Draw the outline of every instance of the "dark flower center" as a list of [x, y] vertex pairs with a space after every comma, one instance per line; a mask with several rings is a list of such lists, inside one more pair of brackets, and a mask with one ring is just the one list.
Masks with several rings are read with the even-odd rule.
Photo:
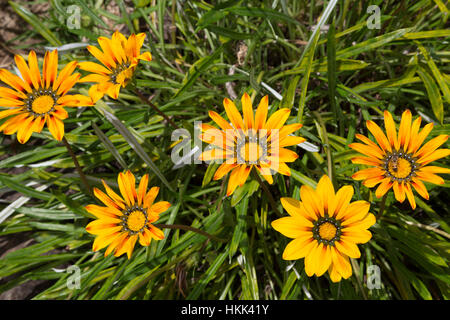
[[319, 242], [317, 243], [322, 243], [326, 245], [334, 246], [336, 241], [339, 241], [342, 232], [341, 221], [330, 217], [326, 213], [325, 217], [320, 218], [314, 222], [314, 226], [312, 230], [313, 234], [313, 238]]

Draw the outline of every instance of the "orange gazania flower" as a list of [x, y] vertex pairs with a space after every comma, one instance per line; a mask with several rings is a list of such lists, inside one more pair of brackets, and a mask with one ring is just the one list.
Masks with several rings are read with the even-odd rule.
[[294, 260], [305, 258], [305, 272], [310, 277], [314, 275], [321, 276], [328, 270], [331, 280], [337, 283], [341, 278], [348, 279], [352, 273], [352, 269], [349, 258], [359, 258], [361, 254], [357, 245], [368, 242], [373, 235], [367, 229], [375, 223], [375, 216], [369, 212], [370, 204], [366, 201], [357, 201], [350, 203], [354, 191], [352, 186], [343, 186], [336, 194], [329, 178], [325, 175], [319, 181], [315, 190], [308, 186], [303, 185], [300, 190], [301, 201], [290, 198], [281, 198], [282, 205], [290, 216], [281, 218], [272, 222], [272, 227], [285, 236], [293, 239], [286, 247], [282, 256], [284, 260]]
[[268, 109], [268, 95], [262, 98], [254, 116], [250, 95], [244, 93], [242, 100], [243, 119], [233, 102], [226, 97], [223, 102], [226, 113], [231, 122], [231, 124], [214, 111], [209, 111], [209, 115], [220, 128], [205, 124], [200, 125], [202, 132], [200, 139], [205, 142], [210, 143], [214, 148], [203, 152], [199, 158], [204, 161], [217, 160], [226, 160], [215, 172], [214, 180], [220, 179], [231, 171], [227, 189], [227, 196], [231, 195], [238, 185], [242, 186], [246, 181], [253, 167], [271, 184], [273, 183], [273, 174], [277, 172], [289, 176], [291, 170], [285, 163], [294, 161], [299, 157], [294, 151], [284, 148], [304, 142], [305, 138], [291, 135], [295, 131], [301, 128], [302, 124], [296, 123], [288, 125], [284, 125], [290, 114], [290, 109], [284, 108], [277, 111], [267, 119]]
[[90, 98], [79, 94], [73, 95], [66, 94], [76, 84], [80, 77], [80, 73], [73, 73], [77, 65], [76, 61], [71, 62], [64, 67], [58, 75], [58, 52], [55, 50], [44, 55], [42, 78], [38, 66], [37, 58], [35, 51], [30, 51], [27, 64], [24, 58], [19, 55], [15, 55], [15, 61], [22, 78], [4, 69], [0, 69], [0, 81], [10, 87], [0, 87], [0, 108], [6, 106], [7, 110], [0, 111], [0, 119], [10, 117], [0, 126], [0, 130], [9, 135], [16, 133], [18, 141], [23, 144], [28, 141], [33, 132], [41, 132], [46, 122], [51, 133], [59, 142], [64, 135], [64, 127], [63, 120], [67, 118], [68, 114], [64, 107], [89, 106], [93, 104]]
[[166, 201], [154, 202], [159, 192], [159, 187], [152, 187], [147, 193], [148, 181], [148, 174], [144, 175], [141, 180], [137, 191], [135, 187], [135, 176], [129, 171], [119, 174], [118, 181], [121, 196], [117, 195], [102, 179], [102, 181], [107, 194], [94, 187], [94, 195], [107, 206], [105, 207], [91, 204], [86, 206], [86, 210], [96, 216], [97, 220], [93, 221], [87, 225], [86, 229], [88, 232], [97, 236], [93, 244], [93, 251], [98, 251], [108, 246], [105, 252], [106, 257], [112, 252], [117, 257], [125, 253], [130, 258], [137, 239], [142, 246], [149, 246], [151, 239], [160, 240], [164, 239], [164, 233], [152, 224], [159, 219], [159, 215], [170, 207], [170, 203]]
[[88, 71], [93, 73], [81, 79], [82, 82], [92, 82], [97, 83], [90, 88], [89, 93], [94, 102], [103, 97], [104, 94], [108, 94], [112, 99], [117, 99], [121, 88], [126, 86], [132, 78], [135, 70], [140, 60], [151, 61], [152, 59], [150, 52], [140, 53], [145, 37], [145, 33], [133, 34], [127, 39], [117, 30], [110, 39], [105, 37], [98, 37], [98, 43], [103, 51], [94, 46], [88, 46], [87, 48], [91, 54], [101, 62], [105, 66], [92, 62], [80, 62], [80, 69]]
[[444, 180], [435, 173], [450, 173], [449, 169], [433, 166], [426, 166], [431, 162], [450, 155], [450, 149], [437, 149], [448, 139], [448, 135], [439, 135], [421, 146], [433, 127], [433, 123], [428, 123], [420, 132], [421, 116], [412, 122], [411, 111], [407, 110], [402, 115], [398, 135], [392, 115], [388, 111], [384, 111], [384, 120], [386, 131], [386, 136], [374, 121], [366, 121], [368, 130], [373, 134], [377, 143], [358, 133], [356, 137], [364, 143], [353, 143], [348, 146], [365, 155], [365, 157], [357, 157], [352, 159], [353, 163], [372, 166], [372, 168], [364, 169], [355, 173], [352, 178], [356, 180], [364, 180], [363, 184], [370, 189], [378, 184], [375, 194], [377, 198], [382, 197], [392, 186], [396, 200], [403, 202], [406, 196], [412, 208], [415, 209], [416, 204], [411, 185], [424, 198], [428, 200], [429, 195], [422, 181], [430, 182], [436, 184], [443, 184]]

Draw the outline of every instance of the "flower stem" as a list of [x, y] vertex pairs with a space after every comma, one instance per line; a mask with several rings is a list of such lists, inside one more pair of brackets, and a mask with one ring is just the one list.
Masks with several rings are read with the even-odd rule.
[[191, 231], [202, 235], [212, 240], [213, 240], [225, 243], [229, 240], [219, 238], [206, 232], [191, 226], [175, 224], [168, 225], [166, 224], [154, 224], [154, 226], [160, 228], [175, 229], [179, 229], [187, 231]]
[[380, 204], [380, 208], [378, 213], [376, 217], [377, 222], [381, 217], [385, 209], [387, 194], [388, 193], [385, 193], [382, 199]]
[[136, 95], [140, 98], [142, 102], [147, 104], [166, 120], [174, 129], [179, 129], [179, 127], [165, 114], [155, 105], [151, 102], [144, 96], [142, 92], [141, 92], [137, 89], [134, 90], [134, 91]]
[[272, 208], [275, 212], [277, 215], [281, 217], [282, 215], [278, 210], [276, 203], [270, 191], [264, 183], [256, 172], [252, 171], [252, 175], [259, 184], [266, 194], [270, 203], [271, 203]]
[[70, 145], [65, 136], [63, 136], [62, 141], [63, 143], [66, 147], [73, 160], [74, 163], [77, 171], [83, 183], [89, 194], [91, 194], [92, 190], [91, 192], [92, 189], [88, 182], [86, 177], [83, 172], [75, 154], [72, 149]]

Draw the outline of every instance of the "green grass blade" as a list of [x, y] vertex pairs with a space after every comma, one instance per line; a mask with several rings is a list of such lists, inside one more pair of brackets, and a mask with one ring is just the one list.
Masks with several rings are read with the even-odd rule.
[[443, 103], [438, 86], [431, 75], [429, 75], [427, 71], [423, 68], [419, 67], [417, 71], [420, 77], [423, 82], [427, 92], [433, 112], [436, 117], [441, 124], [443, 124], [444, 116], [444, 107]]
[[41, 19], [24, 7], [14, 2], [9, 1], [10, 6], [14, 9], [14, 11], [18, 14], [27, 22], [33, 27], [33, 29], [40, 33], [48, 42], [54, 46], [61, 46], [62, 44], [56, 35], [45, 25]]
[[130, 145], [133, 149], [138, 155], [149, 167], [168, 189], [174, 192], [173, 188], [159, 169], [153, 162], [138, 142], [135, 137], [117, 117], [113, 114], [103, 109], [104, 114], [106, 118], [119, 132]]

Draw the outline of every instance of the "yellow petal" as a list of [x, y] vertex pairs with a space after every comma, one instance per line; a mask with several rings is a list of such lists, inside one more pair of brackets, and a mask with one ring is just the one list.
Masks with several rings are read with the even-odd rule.
[[13, 74], [7, 70], [5, 69], [0, 69], [0, 80], [16, 90], [20, 92], [32, 92], [32, 90], [30, 86], [19, 77]]
[[424, 127], [419, 133], [414, 141], [411, 140], [410, 146], [408, 149], [412, 151], [413, 153], [417, 151], [423, 142], [429, 134], [434, 126], [433, 123], [430, 123], [424, 126]]
[[279, 147], [283, 147], [297, 145], [306, 141], [306, 139], [302, 137], [294, 136], [289, 136], [282, 138], [279, 143]]
[[416, 204], [414, 196], [411, 189], [411, 185], [410, 184], [406, 184], [405, 189], [406, 195], [411, 206], [413, 210], [416, 208]]
[[352, 163], [357, 164], [363, 164], [367, 165], [378, 166], [381, 162], [381, 161], [375, 158], [363, 157], [356, 157], [351, 159]]
[[123, 209], [125, 209], [124, 199], [121, 197], [110, 188], [102, 178], [102, 183], [109, 197], [113, 200], [116, 205]]
[[393, 183], [393, 187], [394, 193], [396, 200], [402, 203], [405, 199], [405, 195], [406, 196], [403, 188], [403, 184], [402, 183], [398, 183], [398, 181], [394, 181]]
[[240, 171], [241, 166], [237, 166], [239, 167], [234, 168], [230, 175], [227, 188], [227, 196], [230, 196], [234, 191], [239, 184], [240, 180], [240, 176], [239, 175], [241, 171], [241, 169]]
[[316, 191], [310, 187], [305, 185], [302, 185], [300, 189], [300, 195], [302, 202], [303, 207], [304, 206], [305, 210], [313, 214], [318, 218], [324, 215], [323, 204], [321, 198], [318, 197]]
[[104, 234], [97, 236], [94, 241], [93, 244], [92, 250], [95, 252], [100, 250], [109, 245], [113, 242], [118, 238], [119, 238], [120, 234], [119, 232], [113, 232], [115, 233]]
[[390, 153], [392, 150], [391, 145], [383, 132], [379, 126], [374, 122], [370, 120], [366, 122], [366, 124], [368, 129], [372, 134], [375, 138], [377, 142], [381, 147], [384, 150], [388, 150]]
[[291, 217], [283, 217], [276, 220], [271, 223], [272, 227], [277, 231], [289, 238], [298, 238], [304, 236], [306, 234], [312, 237], [312, 233], [309, 231], [307, 231], [307, 224], [309, 228], [313, 226], [311, 222], [304, 218], [295, 217], [289, 216]]
[[14, 58], [16, 65], [19, 70], [22, 77], [28, 84], [30, 87], [33, 83], [33, 81], [31, 77], [31, 73], [29, 68], [24, 58], [23, 57], [19, 55], [15, 55]]
[[149, 178], [148, 174], [146, 174], [141, 178], [140, 182], [137, 195], [138, 205], [142, 205], [147, 191], [148, 184]]
[[10, 118], [5, 121], [0, 127], [0, 131], [4, 131], [4, 134], [9, 135], [13, 134], [19, 129], [22, 122], [28, 117], [28, 113], [23, 113], [16, 116]]
[[389, 179], [391, 178], [384, 178], [381, 183], [378, 187], [375, 193], [376, 197], [379, 198], [383, 196], [391, 187], [392, 185], [392, 181]]
[[113, 240], [105, 252], [105, 256], [107, 256], [112, 252], [117, 250], [120, 245], [121, 247], [121, 245], [127, 237], [129, 233], [123, 232]]
[[305, 262], [304, 260], [306, 274], [310, 277], [312, 277], [316, 271], [317, 267], [318, 259], [316, 258], [318, 251], [318, 247], [319, 247], [316, 240], [312, 241], [313, 244], [312, 247], [309, 252], [305, 257]]
[[100, 190], [96, 188], [94, 188], [94, 195], [102, 202], [107, 206], [114, 209], [120, 210], [120, 207], [110, 198]]
[[0, 111], [0, 119], [2, 119], [8, 117], [12, 115], [18, 114], [24, 112], [19, 108], [11, 108], [13, 109], [9, 109], [2, 111]]
[[370, 203], [366, 201], [362, 200], [351, 202], [347, 207], [341, 218], [343, 219], [342, 224], [342, 226], [346, 226], [350, 225], [355, 222], [360, 221], [366, 216], [369, 211], [370, 207]]
[[263, 128], [265, 128], [265, 123], [267, 118], [268, 110], [268, 96], [266, 95], [261, 99], [255, 114], [255, 129], [259, 130]]
[[450, 174], [450, 169], [441, 167], [433, 166], [428, 166], [420, 168], [420, 171], [426, 173], [435, 173]]
[[218, 180], [220, 179], [230, 171], [237, 166], [239, 165], [235, 163], [230, 164], [226, 163], [222, 163], [224, 164], [221, 164], [215, 173], [213, 180]]
[[233, 125], [235, 129], [244, 129], [244, 125], [243, 120], [240, 114], [235, 105], [230, 99], [226, 98], [225, 98], [223, 102], [224, 107], [227, 115]]
[[152, 61], [152, 56], [150, 52], [145, 52], [143, 53], [138, 56], [137, 55], [137, 59], [142, 60], [148, 61], [148, 62]]
[[156, 214], [158, 215], [163, 212], [167, 211], [171, 206], [172, 205], [168, 202], [166, 201], [161, 201], [156, 203], [151, 206], [151, 212]]
[[[342, 277], [338, 272], [334, 262], [331, 264], [330, 265], [329, 270], [328, 270], [330, 278], [332, 282], [336, 283], [341, 281]], [[335, 248], [331, 248], [332, 251]]]
[[372, 235], [370, 231], [365, 230], [353, 231], [353, 229], [350, 233], [350, 231], [346, 232], [344, 230], [341, 236], [342, 241], [349, 241], [353, 243], [355, 243], [362, 244], [367, 242], [371, 239]]
[[418, 150], [414, 155], [414, 157], [426, 157], [430, 155], [438, 148], [444, 143], [448, 140], [448, 135], [439, 135], [429, 141]]
[[336, 249], [345, 254], [351, 258], [360, 258], [361, 254], [359, 250], [359, 249], [355, 243], [349, 241], [339, 240], [341, 241], [336, 241], [335, 244]]
[[265, 128], [270, 129], [280, 129], [284, 124], [288, 118], [290, 114], [290, 109], [286, 108], [281, 108], [283, 109], [278, 110], [270, 116], [265, 125]]
[[[96, 205], [90, 204], [85, 207], [86, 210], [98, 218], [109, 218], [107, 217], [114, 218], [122, 215], [121, 211], [117, 209], [110, 206], [104, 207], [103, 207]], [[103, 196], [101, 194], [100, 197], [105, 197], [107, 198], [107, 196], [103, 194]], [[94, 188], [94, 193], [96, 193], [95, 190]], [[98, 197], [98, 194], [95, 195]]]
[[415, 140], [416, 142], [418, 137], [421, 121], [421, 117], [418, 117], [413, 123], [411, 127], [410, 141], [409, 142], [408, 146], [405, 145], [405, 149], [403, 149], [407, 151], [407, 153], [413, 153], [413, 151], [415, 152], [416, 150], [413, 150], [415, 144]]
[[153, 204], [153, 203], [157, 196], [159, 192], [160, 187], [152, 187], [147, 194], [144, 199], [144, 207], [146, 208], [150, 208]]
[[354, 190], [352, 186], [348, 185], [341, 187], [336, 194], [335, 199], [336, 199], [336, 203], [335, 207], [334, 212], [329, 212], [329, 215], [334, 214], [336, 219], [339, 220], [345, 215], [349, 206], [351, 200], [354, 193]]
[[286, 137], [296, 131], [300, 129], [303, 125], [299, 123], [293, 123], [295, 124], [291, 124], [283, 126], [279, 131], [279, 134], [281, 140], [284, 137]]
[[432, 162], [436, 160], [447, 156], [450, 155], [450, 149], [439, 149], [437, 150], [425, 157], [421, 158], [420, 158], [416, 161], [423, 166], [427, 165], [427, 164]]
[[[105, 53], [105, 54], [96, 47], [94, 46], [87, 46], [87, 50], [104, 65], [109, 68], [113, 68], [116, 67], [116, 64], [112, 57], [108, 54]], [[100, 37], [99, 40], [100, 43], [100, 39], [103, 37]]]
[[411, 124], [412, 116], [410, 110], [407, 110], [403, 112], [401, 119], [398, 135], [398, 140], [400, 147], [403, 147], [403, 149], [409, 144], [411, 129]]
[[284, 251], [282, 257], [285, 260], [295, 260], [300, 259], [306, 256], [311, 253], [312, 248], [317, 245], [317, 241], [313, 240], [310, 236], [305, 236], [300, 238], [297, 238], [289, 242]]
[[432, 173], [428, 173], [422, 172], [419, 170], [420, 171], [416, 172], [416, 178], [421, 180], [435, 184], [444, 184], [444, 180], [439, 176], [436, 175]]
[[149, 230], [152, 238], [156, 240], [160, 240], [164, 239], [164, 233], [158, 228], [154, 226], [150, 226]]
[[56, 140], [61, 141], [64, 135], [64, 122], [59, 119], [53, 116], [51, 116], [48, 118], [47, 125], [49, 130], [53, 136]]
[[40, 88], [42, 84], [41, 75], [38, 66], [37, 59], [35, 51], [31, 50], [28, 56], [28, 62], [30, 71], [30, 75], [33, 85], [35, 89], [39, 89]]
[[151, 234], [149, 230], [147, 229], [143, 229], [145, 230], [141, 233], [139, 233], [139, 243], [143, 246], [149, 246], [152, 238], [151, 239]]
[[128, 176], [125, 174], [121, 172], [118, 176], [118, 183], [121, 194], [123, 197], [128, 207], [131, 207], [134, 203], [134, 199], [129, 185]]
[[239, 184], [239, 186], [243, 186], [245, 183], [249, 175], [252, 168], [252, 165], [248, 166], [244, 164], [245, 165], [241, 165], [239, 177], [240, 177]]
[[279, 151], [279, 157], [278, 161], [281, 162], [293, 162], [298, 159], [298, 154], [291, 150], [284, 148], [280, 148]]
[[342, 277], [345, 279], [349, 278], [352, 274], [352, 270], [351, 265], [347, 256], [345, 256], [333, 247], [331, 249], [332, 262], [334, 267], [339, 275], [339, 277], [334, 276], [336, 281], [338, 277], [340, 282], [340, 277]]
[[45, 83], [45, 87], [48, 88], [53, 85], [56, 79], [58, 67], [58, 57], [57, 50], [53, 50], [55, 51], [50, 51], [52, 52], [47, 51], [44, 58], [43, 69], [43, 79]]
[[323, 203], [324, 209], [327, 213], [331, 203], [331, 210], [335, 211], [334, 210], [335, 193], [333, 185], [330, 179], [327, 175], [323, 175], [321, 179], [319, 181], [317, 185], [316, 191], [317, 195], [321, 198], [321, 202]]
[[106, 76], [112, 73], [112, 71], [97, 63], [88, 61], [86, 62], [80, 62], [78, 65], [81, 70], [84, 70], [89, 72], [101, 74]]
[[233, 127], [222, 117], [217, 113], [213, 111], [209, 111], [209, 115], [212, 120], [218, 124], [220, 128], [224, 131], [229, 130], [233, 130]]
[[352, 179], [357, 180], [363, 180], [373, 178], [380, 177], [384, 176], [385, 172], [386, 171], [379, 168], [367, 168], [369, 169], [364, 169], [359, 171], [352, 175]]
[[106, 233], [102, 231], [106, 231], [110, 230], [108, 234], [122, 230], [122, 226], [117, 226], [122, 222], [120, 219], [107, 217], [108, 218], [103, 218], [95, 220], [89, 223], [86, 227], [86, 231], [92, 234], [97, 234]]
[[242, 107], [244, 118], [244, 129], [246, 130], [250, 129], [254, 127], [254, 118], [253, 113], [252, 104], [250, 96], [246, 93], [245, 92], [241, 99]]
[[317, 256], [318, 261], [317, 265], [316, 272], [315, 271], [316, 276], [320, 276], [324, 274], [328, 269], [332, 261], [331, 255], [330, 246], [325, 246], [324, 247], [322, 243], [319, 246]]
[[63, 96], [64, 95], [78, 82], [81, 75], [79, 73], [75, 73], [62, 80], [61, 84], [58, 89], [57, 91], [57, 95]]
[[394, 146], [398, 151], [399, 145], [397, 138], [397, 133], [392, 115], [389, 111], [385, 110], [384, 113], [384, 118], [385, 126], [387, 137], [391, 145], [392, 146]]
[[380, 159], [384, 159], [384, 154], [378, 147], [374, 147], [359, 143], [353, 143], [348, 146], [362, 154], [372, 157]]
[[28, 117], [22, 122], [17, 132], [17, 140], [22, 144], [26, 143], [30, 137], [32, 133], [33, 123], [33, 117]]

